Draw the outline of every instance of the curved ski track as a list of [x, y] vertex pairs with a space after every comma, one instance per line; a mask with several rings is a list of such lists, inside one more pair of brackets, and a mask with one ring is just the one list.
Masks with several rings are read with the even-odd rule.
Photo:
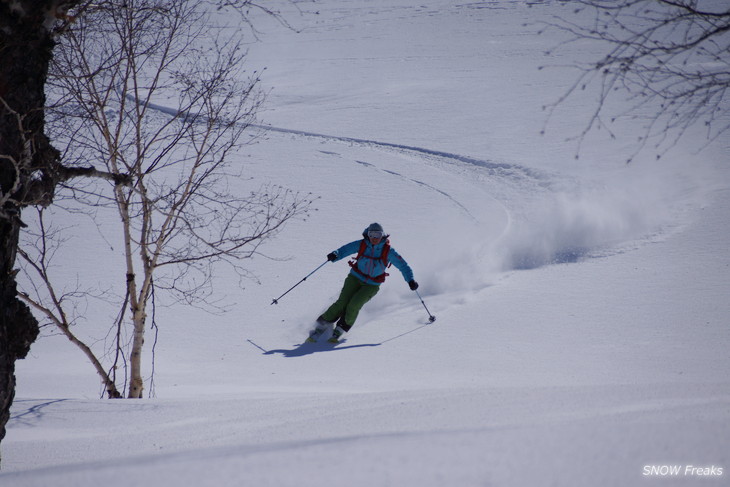
[[[421, 159], [445, 163], [449, 165], [460, 164], [470, 166], [478, 169], [487, 176], [487, 181], [493, 183], [491, 188], [483, 188], [505, 211], [508, 221], [508, 226], [512, 218], [503, 198], [499, 197], [500, 187], [510, 185], [524, 192], [534, 194], [542, 190], [551, 190], [553, 186], [559, 179], [557, 175], [514, 164], [494, 162], [454, 153], [436, 150], [415, 146], [354, 137], [338, 136], [300, 130], [289, 129], [267, 125], [252, 124], [251, 127], [265, 131], [329, 141], [403, 154], [412, 154]], [[433, 191], [446, 198], [461, 209], [467, 216], [475, 222], [480, 221], [470, 212], [467, 207], [447, 192], [423, 181], [411, 178], [391, 170], [379, 169], [391, 175], [405, 179]], [[356, 163], [369, 167], [378, 168], [373, 164], [360, 160], [355, 160]], [[319, 151], [326, 154], [339, 155], [328, 151]]]
[[[259, 124], [249, 124], [250, 127], [264, 131], [329, 141], [404, 154], [412, 154], [421, 159], [445, 163], [449, 165], [460, 164], [477, 168], [487, 176], [486, 183], [491, 183], [489, 187], [483, 188], [486, 193], [505, 210], [507, 224], [503, 231], [503, 236], [508, 230], [512, 223], [513, 216], [506, 202], [510, 197], [500, 198], [500, 193], [506, 185], [532, 196], [543, 191], [552, 191], [554, 187], [562, 178], [558, 175], [515, 164], [496, 162], [459, 154], [415, 146], [354, 137], [338, 136]], [[469, 210], [469, 209], [450, 194], [432, 185], [419, 180], [410, 178], [391, 170], [379, 169], [390, 174], [410, 181], [437, 193], [446, 198], [458, 207], [475, 223], [479, 221]], [[177, 109], [154, 103], [148, 101], [145, 107], [173, 117], [188, 117], [188, 114]], [[376, 165], [361, 160], [354, 161], [370, 168]], [[126, 94], [126, 98], [136, 102], [135, 96]], [[326, 150], [321, 153], [337, 155]]]

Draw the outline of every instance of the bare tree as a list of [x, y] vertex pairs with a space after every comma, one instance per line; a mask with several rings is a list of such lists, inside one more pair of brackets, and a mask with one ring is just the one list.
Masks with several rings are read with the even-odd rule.
[[[194, 0], [113, 0], [88, 6], [82, 18], [68, 26], [54, 57], [49, 85], [51, 122], [54, 138], [65, 143], [64, 158], [71, 161], [100, 160], [108, 173], [130, 175], [131, 185], [84, 188], [85, 197], [75, 188], [74, 199], [93, 199], [95, 205], [113, 205], [122, 223], [124, 258], [120, 279], [126, 289], [114, 333], [118, 338], [126, 335], [124, 327], [131, 326], [129, 351], [124, 340], [115, 340], [114, 358], [125, 352], [129, 367], [128, 398], [141, 398], [144, 387], [142, 356], [150, 301], [156, 288], [167, 291], [186, 303], [208, 299], [213, 266], [220, 262], [229, 263], [243, 275], [247, 273], [240, 261], [258, 253], [260, 245], [276, 234], [289, 219], [305, 215], [312, 201], [282, 188], [265, 184], [256, 186], [242, 177], [241, 169], [230, 166], [231, 154], [241, 146], [242, 136], [253, 120], [261, 99], [256, 88], [258, 77], [243, 71], [244, 51], [236, 37], [218, 35], [209, 22], [206, 5]], [[22, 296], [50, 318], [71, 340], [61, 306], [54, 299], [53, 284], [41, 266], [29, 267], [48, 289], [48, 293]], [[113, 378], [114, 362], [108, 372], [96, 367], [111, 398], [119, 393]], [[43, 262], [43, 244], [33, 246], [35, 253], [28, 262]], [[237, 194], [233, 186], [250, 188], [243, 194]]]
[[[579, 144], [592, 128], [611, 129], [611, 125], [620, 115], [645, 118], [645, 132], [640, 135], [636, 154], [652, 139], [658, 158], [675, 144], [690, 127], [701, 124], [705, 127], [708, 143], [727, 131], [730, 126], [727, 115], [730, 107], [726, 94], [730, 85], [730, 10], [726, 1], [700, 0], [576, 0], [567, 4], [573, 13], [561, 16], [553, 25], [571, 34], [571, 42], [594, 41], [606, 46], [607, 52], [590, 65], [580, 65], [581, 75], [558, 102], [546, 108], [551, 112], [568, 98], [583, 90], [596, 90], [598, 103], [589, 118], [585, 130], [578, 136]], [[616, 112], [609, 109], [610, 101], [626, 97], [632, 102], [628, 112]]]

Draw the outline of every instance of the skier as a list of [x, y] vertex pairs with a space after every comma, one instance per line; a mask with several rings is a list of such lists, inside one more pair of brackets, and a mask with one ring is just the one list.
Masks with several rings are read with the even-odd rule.
[[322, 334], [336, 322], [330, 343], [337, 343], [342, 335], [351, 329], [363, 305], [376, 295], [387, 274], [386, 269], [392, 263], [399, 269], [412, 291], [418, 289], [418, 284], [414, 279], [413, 272], [407, 263], [390, 245], [381, 225], [373, 222], [363, 232], [363, 239], [350, 242], [327, 255], [327, 261], [334, 262], [356, 253], [355, 260], [348, 262], [352, 268], [345, 281], [338, 299], [317, 319], [317, 326], [311, 333], [307, 341], [316, 342]]

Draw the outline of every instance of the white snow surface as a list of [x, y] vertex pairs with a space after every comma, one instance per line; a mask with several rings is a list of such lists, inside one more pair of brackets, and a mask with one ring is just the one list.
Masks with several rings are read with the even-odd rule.
[[[18, 388], [2, 452], [2, 487], [89, 486], [540, 486], [727, 485], [730, 474], [730, 290], [728, 136], [703, 148], [702, 132], [689, 133], [658, 162], [649, 145], [627, 166], [643, 121], [624, 117], [615, 123], [616, 140], [601, 131], [590, 133], [576, 161], [576, 142], [565, 140], [581, 131], [596, 101], [587, 94], [566, 101], [539, 135], [546, 117], [541, 107], [558, 99], [578, 73], [558, 66], [596, 57], [602, 46], [575, 45], [547, 58], [542, 52], [564, 39], [554, 30], [538, 36], [539, 24], [564, 11], [559, 2], [447, 2], [439, 0], [326, 0], [285, 7], [293, 30], [262, 16], [248, 56], [251, 69], [265, 68], [261, 85], [269, 93], [260, 124], [271, 127], [237, 155], [246, 175], [320, 197], [309, 220], [293, 222], [265, 251], [272, 259], [257, 257], [249, 263], [260, 282], [242, 282], [221, 268], [214, 292], [230, 311], [218, 315], [179, 305], [158, 309], [153, 397], [140, 400], [103, 400], [97, 375], [80, 351], [48, 329], [17, 368]], [[345, 261], [327, 265], [274, 305], [270, 302], [323, 262], [327, 253], [356, 238], [373, 221], [380, 222], [414, 270], [424, 301], [437, 320], [429, 325], [426, 310], [395, 269], [341, 345], [300, 347], [315, 319], [336, 296], [348, 269]], [[71, 279], [106, 279], [119, 255], [112, 231], [114, 218], [99, 228], [59, 211], [79, 232], [67, 249], [75, 265], [57, 270]], [[110, 316], [91, 302], [79, 327], [103, 352]], [[645, 475], [650, 466], [682, 466], [678, 475]], [[722, 475], [698, 476], [687, 466], [721, 469]], [[123, 270], [111, 285], [123, 286]]]

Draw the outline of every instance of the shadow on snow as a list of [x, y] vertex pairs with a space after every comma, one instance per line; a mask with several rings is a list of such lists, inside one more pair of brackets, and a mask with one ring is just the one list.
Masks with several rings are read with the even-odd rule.
[[280, 349], [268, 350], [262, 347], [250, 339], [246, 339], [251, 345], [262, 351], [264, 355], [271, 355], [280, 354], [285, 357], [289, 358], [306, 356], [318, 352], [338, 351], [357, 348], [370, 347], [376, 347], [410, 334], [428, 326], [432, 326], [432, 323], [427, 323], [401, 334], [382, 341], [381, 343], [376, 343], [341, 346], [346, 343], [346, 339], [336, 344], [325, 342], [310, 343], [305, 342], [290, 349]]
[[285, 349], [269, 350], [264, 352], [264, 355], [269, 355], [280, 354], [287, 358], [300, 357], [319, 352], [337, 351], [355, 348], [380, 346], [380, 343], [374, 344], [364, 344], [344, 346], [340, 346], [344, 341], [337, 344], [331, 344], [326, 342], [322, 343], [304, 343], [292, 349]]

